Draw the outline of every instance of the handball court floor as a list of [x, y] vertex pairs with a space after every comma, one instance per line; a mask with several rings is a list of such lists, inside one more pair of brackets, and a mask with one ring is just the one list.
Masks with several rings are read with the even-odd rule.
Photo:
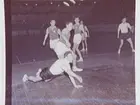
[[82, 63], [78, 63], [78, 66], [83, 68], [84, 70], [81, 72], [75, 72], [84, 78], [83, 79], [83, 88], [78, 89], [74, 88], [72, 84], [68, 78], [64, 76], [61, 76], [47, 83], [45, 82], [34, 83], [30, 82], [23, 83], [22, 78], [25, 73], [29, 75], [35, 75], [36, 71], [41, 67], [49, 66], [57, 59], [55, 59], [44, 61], [21, 64], [13, 64], [12, 71], [12, 105], [135, 105], [135, 75], [134, 56], [135, 55], [130, 52], [123, 52], [120, 56], [116, 53], [100, 54], [95, 55], [93, 54], [84, 55], [84, 62]]

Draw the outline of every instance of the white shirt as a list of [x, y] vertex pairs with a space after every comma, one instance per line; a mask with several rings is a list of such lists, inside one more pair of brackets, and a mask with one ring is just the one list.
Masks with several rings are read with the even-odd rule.
[[63, 73], [64, 71], [69, 69], [70, 71], [70, 66], [69, 62], [65, 59], [58, 59], [50, 68], [50, 72], [54, 75], [58, 75]]
[[127, 23], [121, 23], [119, 26], [120, 31], [121, 29], [121, 33], [128, 33], [130, 31], [127, 29], [131, 29], [131, 28], [130, 24], [126, 22]]

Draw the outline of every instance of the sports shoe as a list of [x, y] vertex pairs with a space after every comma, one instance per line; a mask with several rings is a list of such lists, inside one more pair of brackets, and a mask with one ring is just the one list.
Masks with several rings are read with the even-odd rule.
[[81, 58], [76, 62], [83, 62], [83, 58]]
[[82, 49], [81, 52], [84, 52], [85, 50], [86, 49]]
[[73, 67], [73, 71], [83, 71], [83, 69], [75, 67]]

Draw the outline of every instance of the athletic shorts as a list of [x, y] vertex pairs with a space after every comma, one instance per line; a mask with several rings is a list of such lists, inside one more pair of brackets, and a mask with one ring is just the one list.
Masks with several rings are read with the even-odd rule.
[[41, 77], [43, 81], [55, 78], [57, 76], [55, 75], [54, 75], [50, 72], [48, 67], [45, 68], [44, 67], [40, 73], [40, 77]]
[[65, 45], [65, 44], [60, 41], [59, 40], [56, 44], [55, 48], [54, 49], [55, 52], [59, 59], [60, 55], [61, 57], [64, 56], [65, 53], [69, 51], [70, 51], [72, 50]]
[[124, 39], [123, 40], [131, 38], [131, 34], [129, 33], [121, 33], [120, 35], [120, 39]]
[[54, 40], [50, 40], [50, 48], [53, 49], [54, 49], [56, 44], [59, 40], [60, 39], [56, 39]]
[[75, 34], [73, 39], [73, 43], [78, 44], [80, 44], [82, 40], [82, 38], [81, 34]]
[[48, 67], [45, 68], [44, 67], [40, 73], [40, 77], [42, 78], [42, 81], [49, 80], [51, 80], [57, 77], [64, 75], [67, 77], [69, 77], [67, 73], [65, 72], [61, 73], [63, 74], [58, 75], [54, 75], [50, 72]]

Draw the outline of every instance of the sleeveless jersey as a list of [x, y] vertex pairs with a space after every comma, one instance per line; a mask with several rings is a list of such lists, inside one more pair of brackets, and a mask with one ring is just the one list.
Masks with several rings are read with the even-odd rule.
[[80, 34], [81, 33], [80, 26], [80, 25], [75, 24], [74, 27], [74, 33], [76, 34]]
[[65, 45], [66, 43], [62, 36], [63, 36], [65, 36], [68, 41], [69, 41], [70, 37], [70, 33], [66, 28], [62, 30], [62, 35], [60, 38], [60, 41], [64, 43]]
[[58, 30], [58, 28], [56, 27], [52, 29], [50, 26], [48, 29], [49, 36], [51, 41], [52, 40], [59, 39]]

